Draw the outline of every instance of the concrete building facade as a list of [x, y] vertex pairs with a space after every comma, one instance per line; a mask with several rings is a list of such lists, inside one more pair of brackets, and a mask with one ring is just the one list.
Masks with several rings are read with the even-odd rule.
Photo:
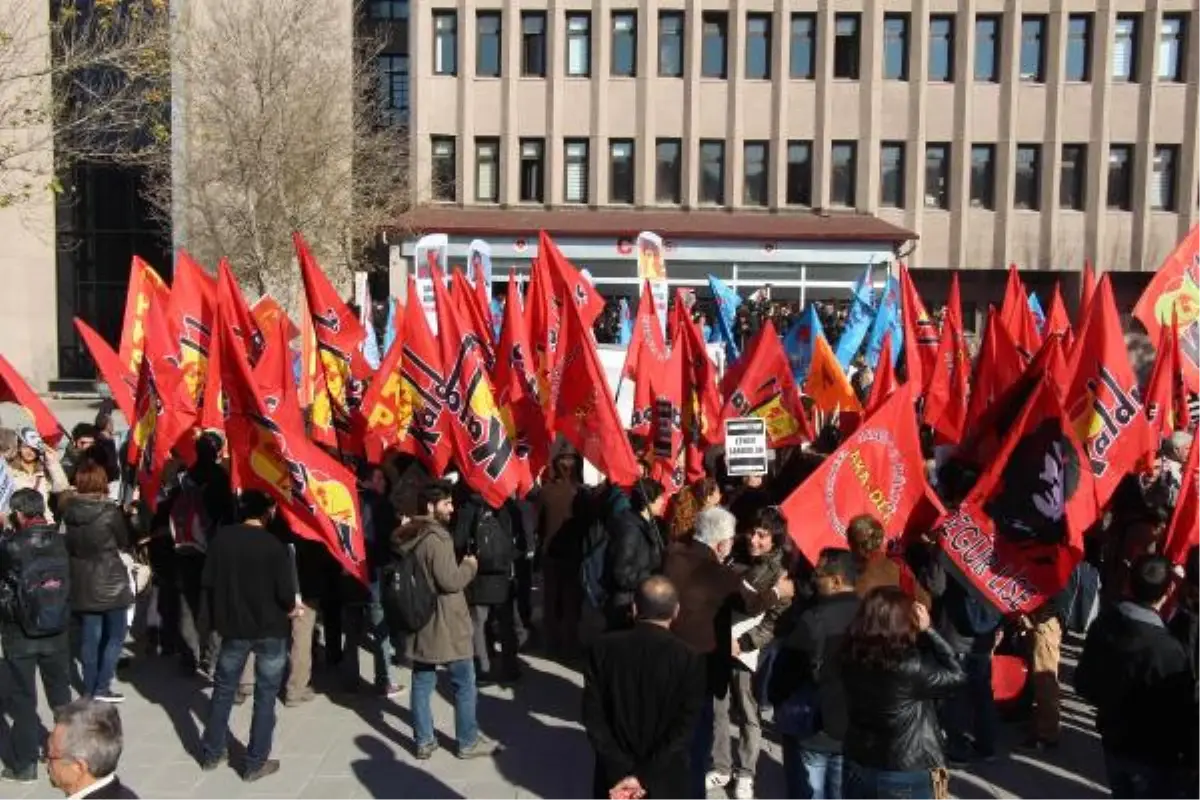
[[[554, 230], [569, 241], [587, 217], [619, 214], [634, 235], [640, 216], [690, 218], [688, 237], [733, 243], [754, 236], [746, 257], [802, 235], [820, 243], [823, 219], [857, 220], [864, 233], [892, 226], [897, 254], [918, 270], [998, 270], [1013, 261], [1023, 268], [1073, 277], [1087, 258], [1105, 271], [1152, 272], [1197, 219], [1199, 26], [1193, 0], [1115, 0], [1101, 4], [1068, 0], [733, 0], [727, 3], [674, 0], [432, 0], [412, 5], [409, 36], [415, 185], [422, 193], [418, 229], [455, 231], [509, 237], [536, 235], [536, 226]], [[707, 214], [715, 234], [695, 236]]]

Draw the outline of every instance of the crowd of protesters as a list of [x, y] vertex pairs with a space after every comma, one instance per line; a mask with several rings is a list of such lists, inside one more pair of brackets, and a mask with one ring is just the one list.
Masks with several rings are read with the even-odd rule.
[[[279, 770], [271, 754], [277, 698], [290, 708], [313, 700], [313, 669], [329, 669], [343, 692], [375, 692], [381, 699], [409, 697], [416, 759], [430, 759], [438, 749], [430, 703], [440, 669], [453, 685], [455, 756], [466, 759], [490, 756], [498, 747], [475, 712], [477, 687], [521, 681], [521, 651], [531, 648], [583, 670], [582, 722], [596, 755], [594, 789], [598, 798], [697, 797], [727, 786], [737, 798], [753, 798], [762, 739], [772, 731], [781, 741], [789, 797], [946, 797], [949, 767], [994, 759], [1000, 747], [991, 671], [996, 654], [1018, 654], [1032, 672], [1022, 706], [1030, 751], [1054, 750], [1061, 736], [1059, 665], [1064, 632], [1089, 632], [1075, 680], [1078, 692], [1098, 707], [1097, 722], [1114, 797], [1197, 796], [1197, 552], [1192, 549], [1184, 582], [1160, 553], [1188, 440], [1180, 433], [1165, 443], [1157, 479], [1130, 477], [1089, 539], [1088, 551], [1063, 593], [1031, 616], [1004, 617], [976, 598], [937, 558], [933, 542], [917, 537], [901, 552], [888, 551], [880, 523], [867, 515], [850, 521], [846, 549], [827, 549], [811, 564], [797, 553], [778, 506], [837, 443], [823, 434], [814, 447], [781, 449], [769, 475], [737, 479], [726, 476], [719, 448], [706, 454], [707, 476], [671, 497], [647, 476], [628, 489], [582, 483], [582, 461], [568, 445], [557, 448], [542, 482], [527, 496], [494, 509], [461, 481], [428, 474], [419, 461], [401, 454], [358, 470], [371, 581], [366, 585], [344, 572], [322, 546], [291, 534], [270, 497], [257, 492], [234, 493], [219, 436], [201, 435], [191, 467], [168, 470], [155, 514], [126, 494], [108, 413], [94, 425], [79, 425], [62, 457], [30, 431], [0, 430], [0, 446], [16, 485], [0, 553], [0, 640], [13, 692], [4, 702], [13, 719], [12, 760], [0, 779], [30, 783], [56, 743], [38, 741], [35, 672], [40, 672], [50, 706], [71, 708], [70, 658], [80, 660], [83, 697], [110, 707], [123, 701], [113, 678], [135, 613], [144, 657], [177, 659], [181, 673], [214, 686], [199, 762], [206, 771], [225, 764], [231, 707], [253, 697], [253, 720], [240, 775], [253, 782]], [[953, 506], [960, 482], [936, 470], [928, 452], [931, 483]], [[369, 653], [370, 675], [360, 675], [359, 649]], [[533, 608], [534, 585], [541, 580], [541, 609]]]

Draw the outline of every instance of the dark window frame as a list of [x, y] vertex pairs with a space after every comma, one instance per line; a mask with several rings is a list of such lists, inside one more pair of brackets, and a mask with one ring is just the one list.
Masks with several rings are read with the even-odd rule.
[[[1110, 144], [1108, 156], [1108, 173], [1106, 189], [1106, 208], [1110, 210], [1131, 211], [1133, 207], [1133, 176], [1136, 153], [1134, 144]], [[1115, 171], [1113, 168], [1114, 160], [1120, 160], [1120, 169]], [[1123, 155], [1123, 159], [1113, 159], [1119, 154]]]
[[[809, 140], [788, 140], [787, 145], [787, 164], [785, 201], [788, 206], [812, 207], [813, 203], [813, 142]], [[794, 157], [802, 154], [802, 158]]]
[[[1029, 83], [1045, 84], [1046, 74], [1048, 14], [1023, 14], [1020, 21], [1021, 29], [1019, 68], [1020, 80]], [[1032, 43], [1032, 38], [1027, 31], [1027, 26], [1037, 26], [1037, 34], [1036, 43]], [[1027, 69], [1026, 56], [1036, 57], [1036, 64], [1031, 65], [1033, 69]]]
[[[725, 206], [727, 202], [726, 170], [727, 164], [727, 149], [725, 140], [715, 139], [700, 139], [699, 144], [699, 183], [698, 200], [699, 204], [709, 206]], [[714, 179], [707, 168], [715, 161], [719, 168]], [[718, 156], [713, 158], [714, 153]]]
[[[433, 58], [433, 75], [438, 76], [455, 77], [458, 73], [458, 42], [459, 28], [457, 11], [446, 9], [434, 9], [433, 14], [433, 33], [434, 37]], [[451, 23], [449, 27], [445, 28], [440, 27], [438, 23], [446, 19]], [[444, 51], [448, 47], [449, 52]], [[449, 64], [445, 63], [448, 58]]]
[[[1160, 57], [1159, 67], [1157, 77], [1161, 82], [1181, 83], [1186, 81], [1188, 50], [1189, 25], [1191, 21], [1191, 15], [1187, 12], [1172, 12], [1163, 14], [1156, 42]], [[1172, 22], [1178, 23], [1178, 29], [1173, 35], [1174, 47], [1173, 51], [1174, 59], [1173, 68], [1164, 73], [1165, 66], [1161, 61], [1166, 25]]]
[[[906, 143], [902, 141], [882, 141], [880, 145], [880, 206], [900, 209], [904, 209], [906, 204]], [[887, 155], [889, 151], [895, 154], [895, 158], [890, 159]], [[889, 191], [889, 185], [894, 189]], [[889, 178], [889, 169], [892, 174]]]
[[1059, 194], [1059, 209], [1074, 211], [1086, 211], [1086, 187], [1088, 148], [1086, 143], [1063, 143], [1061, 150]]
[[[911, 16], [908, 12], [886, 13], [883, 18], [883, 52], [882, 56], [883, 76], [885, 80], [909, 81], [910, 43]], [[893, 47], [899, 47], [900, 59], [898, 71], [892, 68]], [[899, 26], [899, 36], [895, 30], [895, 26]]]
[[[929, 17], [929, 39], [927, 71], [927, 80], [931, 82], [944, 83], [953, 83], [955, 79], [956, 65], [955, 53], [956, 25], [957, 20], [955, 13], [935, 14]], [[945, 68], [935, 75], [934, 62], [939, 42], [944, 40], [945, 50]], [[935, 35], [935, 28], [943, 24], [947, 26], [945, 36]]]
[[[970, 179], [970, 200], [969, 205], [973, 208], [980, 208], [994, 211], [996, 206], [996, 145], [991, 143], [976, 143], [971, 146]], [[976, 154], [987, 154], [985, 161], [978, 158]], [[981, 163], [985, 164], [982, 170], [978, 169]]]
[[[1071, 13], [1067, 19], [1067, 50], [1064, 61], [1064, 79], [1068, 82], [1090, 82], [1092, 77], [1094, 15], [1090, 13]], [[1082, 48], [1082, 53], [1077, 55], [1083, 62], [1078, 68], [1072, 66], [1076, 46]], [[1082, 25], [1082, 34], [1076, 27]]]
[[[638, 15], [636, 10], [629, 10], [612, 10], [610, 17], [610, 77], [624, 77], [633, 78], [637, 76], [638, 46]], [[619, 63], [617, 56], [619, 50], [618, 45], [622, 43], [624, 39], [628, 39], [630, 57], [627, 63]], [[629, 30], [619, 30], [618, 22], [623, 23], [630, 22]]]
[[[521, 53], [520, 76], [528, 78], [545, 78], [547, 68], [547, 12], [535, 11], [521, 11]], [[540, 25], [540, 31], [531, 29]]]
[[[951, 207], [952, 195], [950, 186], [953, 151], [952, 144], [948, 142], [930, 142], [926, 144], [924, 166], [925, 170], [924, 209], [947, 210]], [[930, 160], [936, 155], [938, 157], [936, 163]]]
[[[976, 82], [987, 83], [998, 83], [1000, 79], [1000, 66], [1003, 47], [1003, 16], [999, 14], [977, 14], [974, 21], [975, 27], [975, 50], [973, 62], [973, 77]], [[990, 27], [991, 31], [987, 38], [989, 47], [985, 50], [981, 49], [980, 42], [984, 37], [980, 35]], [[986, 69], [981, 71], [981, 60], [990, 55], [985, 65]]]
[[[591, 154], [590, 141], [586, 138], [565, 138], [563, 142], [563, 203], [571, 205], [585, 205], [589, 203], [591, 195], [591, 177], [590, 162]], [[582, 194], [571, 196], [571, 172], [573, 167], [580, 167]], [[577, 154], [581, 151], [582, 155]]]
[[[834, 52], [832, 78], [844, 80], [859, 80], [861, 75], [862, 47], [862, 14], [858, 12], [844, 12], [834, 14]], [[839, 33], [843, 23], [853, 23], [853, 34]]]
[[[830, 145], [830, 206], [857, 208], [857, 140], [833, 140]], [[849, 155], [842, 167], [838, 165], [838, 153], [840, 150]], [[839, 191], [839, 178], [845, 178], [842, 187], [844, 192]]]
[[[658, 77], [683, 78], [686, 60], [686, 18], [684, 12], [672, 10], [661, 10], [658, 19]], [[676, 56], [678, 61], [673, 65], [664, 57], [665, 53]], [[664, 25], [664, 22], [669, 22], [670, 26]], [[668, 48], [675, 50], [672, 54]]]
[[[701, 16], [701, 78], [724, 80], [728, 78], [729, 56], [729, 12], [719, 11], [704, 11]], [[717, 54], [714, 45], [715, 40], [720, 42], [719, 63], [712, 63]]]
[[[1179, 196], [1179, 166], [1181, 151], [1180, 145], [1174, 144], [1161, 144], [1155, 146], [1152, 156], [1151, 167], [1150, 171], [1152, 184], [1150, 207], [1152, 211], [1169, 212], [1177, 212]], [[1156, 189], [1160, 183], [1159, 170], [1160, 156], [1169, 155], [1169, 173], [1165, 186], [1166, 197], [1163, 203], [1158, 202], [1160, 198]]]
[[[498, 78], [502, 76], [503, 51], [503, 26], [501, 13], [497, 11], [476, 11], [476, 52], [475, 73], [476, 77], [491, 78]], [[494, 65], [488, 63], [492, 58], [485, 58], [485, 44], [489, 39], [494, 41]]]
[[[811, 80], [815, 78], [818, 37], [817, 33], [818, 19], [816, 13], [804, 12], [795, 12], [790, 15], [789, 26], [789, 75], [790, 79]], [[807, 64], [798, 64], [799, 59], [807, 55]]]
[[[564, 68], [566, 76], [572, 78], [590, 78], [592, 69], [592, 37], [591, 12], [585, 11], [569, 11], [565, 16]], [[583, 42], [584, 54], [582, 69], [573, 69], [571, 55], [572, 43]], [[572, 22], [584, 22], [583, 30], [572, 29]]]
[[[518, 198], [521, 203], [543, 204], [545, 202], [546, 178], [545, 165], [546, 161], [545, 140], [539, 137], [528, 137], [519, 139], [519, 160], [519, 189]], [[536, 152], [536, 156], [527, 154], [527, 147], [531, 148], [530, 152]]]
[[[657, 138], [655, 144], [655, 200], [657, 204], [674, 205], [680, 205], [683, 201], [682, 170], [682, 161], [683, 155], [682, 140], [678, 138]], [[664, 161], [664, 148], [670, 148], [674, 154], [673, 162]], [[666, 164], [670, 164], [668, 173], [665, 168]], [[664, 187], [664, 183], [671, 184]]]
[[[500, 139], [496, 137], [476, 137], [475, 142], [475, 202], [480, 203], [487, 203], [494, 204], [499, 202], [500, 182], [500, 162], [501, 158]], [[484, 195], [481, 191], [480, 166], [491, 163], [495, 171], [491, 195]], [[493, 148], [493, 155], [489, 158], [482, 158], [483, 148]]]
[[1111, 62], [1107, 67], [1112, 81], [1122, 83], [1136, 83], [1139, 79], [1141, 55], [1140, 39], [1142, 30], [1143, 18], [1142, 13], [1122, 13], [1116, 15], [1113, 30], [1114, 41], [1113, 48], [1113, 54], [1117, 52], [1117, 33], [1123, 23], [1129, 23], [1131, 30], [1128, 38], [1129, 52], [1127, 74], [1119, 75], [1114, 71], [1115, 63]]
[[[773, 17], [771, 13], [749, 12], [746, 15], [745, 78], [749, 80], [772, 80]], [[754, 30], [756, 24], [760, 24], [764, 27], [759, 33]]]
[[1041, 211], [1042, 175], [1042, 144], [1017, 144], [1014, 153], [1014, 176], [1012, 201], [1014, 210], [1029, 211]]
[[[612, 204], [633, 205], [636, 197], [636, 140], [628, 138], [615, 138], [609, 140], [609, 189], [608, 202]], [[628, 155], [622, 159], [617, 158], [616, 151], [617, 147], [628, 147]], [[618, 186], [619, 182], [625, 182], [628, 186]]]
[[[457, 137], [450, 135], [430, 135], [432, 172], [431, 179], [433, 200], [437, 202], [452, 203], [457, 201], [458, 191]], [[448, 154], [439, 154], [439, 146], [446, 146], [449, 150]]]
[[[742, 201], [743, 206], [766, 208], [770, 203], [770, 142], [766, 140], [747, 140], [743, 142]], [[760, 167], [759, 173], [752, 177], [750, 173], [751, 151], [753, 149], [761, 152], [761, 159], [757, 159]]]

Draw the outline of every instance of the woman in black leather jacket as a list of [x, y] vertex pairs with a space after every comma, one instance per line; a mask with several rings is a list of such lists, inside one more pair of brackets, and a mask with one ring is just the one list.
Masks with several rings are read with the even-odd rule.
[[966, 677], [952, 649], [930, 626], [929, 612], [898, 587], [884, 586], [868, 592], [846, 634], [843, 652], [843, 678], [848, 700], [849, 725], [844, 740], [843, 797], [850, 798], [935, 797], [934, 771], [943, 776], [944, 758], [935, 701], [962, 688]]
[[86, 460], [78, 466], [75, 477], [75, 492], [66, 503], [62, 515], [70, 564], [70, 598], [72, 610], [80, 619], [79, 655], [85, 695], [106, 702], [120, 702], [124, 698], [112, 690], [111, 686], [128, 627], [127, 610], [134, 600], [128, 571], [120, 553], [130, 547], [130, 526], [122, 509], [108, 497], [108, 480], [104, 467]]

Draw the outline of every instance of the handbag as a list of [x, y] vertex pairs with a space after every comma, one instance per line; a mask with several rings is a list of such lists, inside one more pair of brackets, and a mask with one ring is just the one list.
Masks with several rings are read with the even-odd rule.
[[128, 553], [121, 552], [119, 555], [130, 576], [130, 584], [135, 597], [140, 596], [150, 587], [152, 576], [152, 568], [147, 564], [141, 563]]

